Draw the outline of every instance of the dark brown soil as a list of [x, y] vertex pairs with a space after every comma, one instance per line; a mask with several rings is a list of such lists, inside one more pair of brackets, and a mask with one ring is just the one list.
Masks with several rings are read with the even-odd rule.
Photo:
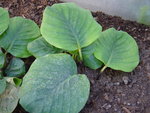
[[[101, 75], [98, 70], [95, 71], [85, 67], [85, 66], [81, 65], [77, 66], [79, 67], [79, 72], [81, 73], [85, 73], [88, 77], [90, 79], [91, 85], [91, 90], [90, 97], [86, 105], [82, 111], [79, 113], [150, 113], [150, 27], [136, 23], [137, 22], [126, 21], [118, 17], [116, 17], [110, 16], [100, 12], [96, 12], [98, 13], [93, 13], [93, 15], [98, 22], [102, 25], [104, 29], [103, 30], [113, 27], [119, 30], [122, 30], [127, 32], [134, 37], [137, 42], [139, 46], [140, 54], [140, 59], [141, 59], [140, 63], [136, 69], [134, 71], [130, 73], [126, 73], [109, 69], [105, 69], [107, 70], [103, 73]], [[56, 0], [0, 0], [0, 7], [3, 7], [9, 10], [11, 17], [17, 16], [21, 16], [32, 19], [33, 20], [40, 25], [42, 16], [42, 12], [46, 5], [51, 5], [59, 2]], [[27, 113], [19, 106], [18, 106], [14, 113]], [[99, 80], [96, 80], [97, 76], [99, 76]]]

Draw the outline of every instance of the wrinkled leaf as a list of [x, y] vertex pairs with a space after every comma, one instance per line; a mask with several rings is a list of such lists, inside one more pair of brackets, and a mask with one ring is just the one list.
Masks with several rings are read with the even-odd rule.
[[1, 94], [5, 91], [6, 85], [6, 80], [4, 79], [0, 79], [0, 94]]
[[19, 88], [18, 88], [13, 85], [9, 83], [7, 83], [6, 89], [4, 93], [0, 95], [0, 113], [12, 113], [16, 107], [18, 103], [19, 97], [18, 99], [19, 95], [18, 97]]
[[21, 59], [17, 58], [13, 57], [15, 58], [12, 58], [9, 64], [5, 70], [5, 74], [9, 77], [19, 77], [25, 74], [25, 65], [23, 61]]
[[6, 51], [11, 53], [14, 56], [23, 58], [26, 57], [30, 56], [29, 52], [27, 50], [27, 44], [37, 38], [40, 34], [39, 28], [33, 21], [26, 19], [25, 19], [21, 17], [15, 17], [10, 19], [10, 24], [8, 29], [0, 38], [0, 46], [6, 50]]
[[49, 55], [45, 55], [47, 56], [37, 58], [33, 64], [31, 66], [28, 72], [23, 79], [23, 83], [20, 90], [20, 103], [26, 111], [30, 112], [31, 113], [78, 113], [84, 106], [88, 98], [90, 85], [88, 80], [86, 76], [84, 75], [77, 74], [77, 68], [75, 63], [73, 59], [69, 55], [65, 54], [51, 54]]
[[51, 54], [55, 53], [59, 53], [63, 51], [59, 49], [54, 47], [55, 46], [50, 45], [49, 43], [45, 41], [45, 39], [41, 37], [42, 38], [39, 38], [33, 41], [28, 44], [28, 50], [32, 55], [36, 57], [40, 57], [51, 53]]
[[139, 61], [139, 56], [138, 47], [135, 41], [130, 35], [125, 32], [121, 31], [118, 31], [112, 28], [103, 32], [101, 36], [98, 40], [98, 44], [96, 50], [94, 54], [96, 57], [98, 59], [104, 63], [105, 65], [102, 71], [107, 67], [109, 67], [116, 70], [122, 70], [120, 71], [130, 72], [138, 65]]
[[82, 60], [82, 53], [81, 48], [85, 47], [89, 45], [93, 42], [98, 38], [99, 38], [102, 28], [95, 20], [92, 16], [90, 11], [83, 9], [72, 3], [62, 3], [60, 4], [54, 4], [53, 6], [49, 7], [46, 8], [43, 15], [43, 18], [41, 27], [41, 31], [42, 35], [48, 42], [56, 47], [66, 50], [71, 51], [77, 50], [79, 51], [81, 60]]
[[96, 47], [96, 42], [98, 41], [95, 42], [88, 46], [82, 49], [83, 55], [83, 61], [86, 66], [92, 69], [97, 69], [101, 67], [103, 63], [94, 56], [94, 54]]
[[5, 60], [5, 56], [1, 50], [0, 48], [0, 68], [2, 68], [4, 64]]
[[9, 22], [9, 15], [8, 11], [0, 7], [0, 35], [8, 28]]

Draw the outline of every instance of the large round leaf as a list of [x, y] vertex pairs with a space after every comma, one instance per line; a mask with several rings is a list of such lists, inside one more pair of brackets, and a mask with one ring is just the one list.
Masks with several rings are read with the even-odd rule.
[[0, 7], [0, 35], [8, 28], [9, 20], [9, 15], [8, 11]]
[[7, 52], [9, 52], [13, 55], [17, 57], [24, 57], [22, 58], [30, 56], [29, 52], [27, 50], [27, 44], [37, 38], [40, 34], [39, 28], [33, 21], [26, 19], [25, 19], [21, 17], [15, 17], [11, 19], [10, 20], [10, 24], [8, 29], [0, 38], [0, 46], [4, 48]]
[[138, 47], [135, 41], [130, 35], [125, 32], [121, 31], [118, 31], [112, 28], [103, 32], [101, 36], [98, 40], [98, 43], [97, 48], [94, 54], [95, 54], [96, 58], [103, 62], [105, 65], [105, 67], [101, 70], [103, 70], [107, 67], [109, 67], [116, 70], [121, 70], [126, 72], [130, 72], [138, 65], [139, 61], [139, 56]]
[[69, 55], [65, 54], [53, 54], [49, 55], [45, 55], [47, 56], [37, 58], [33, 64], [32, 63], [31, 67], [28, 72], [23, 79], [23, 83], [21, 87], [20, 94], [20, 103], [26, 111], [30, 112], [31, 113], [77, 113], [82, 109], [86, 102], [88, 98], [89, 94], [89, 89], [90, 87], [89, 82], [86, 76], [84, 75], [77, 75], [77, 68], [75, 63], [73, 59]]
[[28, 50], [32, 55], [36, 57], [40, 57], [51, 53], [51, 54], [58, 53], [62, 52], [62, 50], [55, 47], [51, 45], [47, 42], [46, 42], [44, 38], [41, 37], [33, 41], [28, 44]]
[[41, 32], [44, 38], [51, 44], [59, 48], [64, 49], [70, 51], [78, 50], [81, 51], [81, 48], [85, 47], [89, 45], [93, 42], [98, 38], [99, 38], [102, 28], [95, 20], [92, 16], [90, 12], [90, 11], [83, 9], [72, 3], [63, 3], [61, 4], [56, 4], [50, 7], [47, 7], [44, 12], [41, 28]]

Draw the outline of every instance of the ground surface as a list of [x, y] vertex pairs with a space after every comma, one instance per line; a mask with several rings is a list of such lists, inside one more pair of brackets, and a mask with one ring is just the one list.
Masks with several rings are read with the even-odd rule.
[[[121, 19], [121, 18], [109, 16], [99, 12], [93, 14], [93, 15], [98, 22], [103, 26], [103, 30], [113, 27], [119, 30], [122, 30], [127, 32], [134, 37], [137, 42], [139, 46], [140, 54], [140, 63], [138, 67], [132, 72], [130, 73], [126, 73], [118, 71], [114, 71], [110, 69], [108, 69], [102, 74], [99, 73], [99, 69], [95, 71], [85, 67], [83, 65], [79, 65], [79, 73], [85, 73], [88, 77], [90, 79], [91, 85], [91, 90], [90, 97], [86, 105], [82, 111], [79, 113], [150, 113], [150, 27], [147, 27], [143, 25], [138, 24], [135, 22], [126, 21]], [[16, 16], [21, 16], [32, 19], [33, 20], [39, 24], [41, 23], [42, 13], [42, 12], [46, 5], [51, 5], [58, 2], [57, 0], [0, 0], [0, 7], [3, 7], [9, 10], [11, 17]], [[18, 106], [14, 113], [27, 113], [19, 106]], [[99, 76], [99, 80], [96, 80], [97, 76]]]

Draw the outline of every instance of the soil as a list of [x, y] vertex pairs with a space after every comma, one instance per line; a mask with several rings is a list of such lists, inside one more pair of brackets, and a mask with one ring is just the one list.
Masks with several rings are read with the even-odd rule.
[[[140, 63], [136, 69], [132, 72], [131, 73], [127, 73], [119, 71], [115, 71], [110, 69], [106, 69], [101, 75], [99, 71], [100, 70], [92, 70], [88, 68], [81, 64], [78, 64], [78, 67], [79, 73], [85, 73], [88, 77], [90, 80], [91, 84], [91, 88], [90, 97], [86, 105], [80, 113], [150, 113], [150, 27], [134, 22], [129, 21], [121, 19], [121, 18], [113, 16], [110, 16], [100, 12], [95, 12], [97, 13], [93, 13], [93, 15], [98, 22], [99, 23], [103, 26], [103, 30], [113, 27], [117, 29], [118, 30], [122, 30], [127, 32], [132, 36], [134, 37], [138, 44], [140, 53]], [[22, 16], [33, 20], [38, 24], [40, 25], [42, 16], [43, 9], [48, 5], [51, 5], [55, 3], [59, 3], [61, 1], [53, 0], [0, 0], [0, 6], [9, 10], [11, 17], [18, 16]], [[13, 113], [27, 113], [22, 109], [20, 105], [19, 105]], [[27, 65], [29, 65], [33, 62], [31, 62]], [[96, 78], [99, 77], [99, 79]]]

